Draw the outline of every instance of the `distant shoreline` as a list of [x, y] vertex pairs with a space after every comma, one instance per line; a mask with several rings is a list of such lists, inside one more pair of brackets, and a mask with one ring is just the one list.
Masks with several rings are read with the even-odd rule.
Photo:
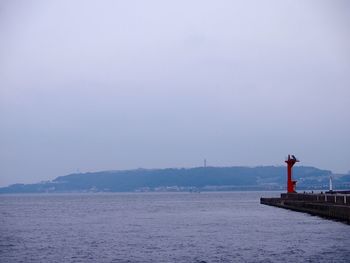
[[[128, 192], [193, 192], [232, 191], [284, 191], [286, 183], [286, 174], [285, 167], [281, 166], [272, 166], [244, 167], [238, 166], [236, 167], [211, 167], [152, 169], [141, 169], [118, 171], [108, 171], [85, 173], [77, 173], [58, 177], [51, 181], [42, 182], [34, 184], [16, 184], [0, 188], [0, 194], [11, 193], [61, 193]], [[313, 191], [321, 189], [324, 190], [328, 189], [329, 177], [331, 174], [334, 179], [334, 187], [337, 189], [345, 189], [350, 187], [350, 175], [333, 175], [331, 171], [327, 170], [323, 170], [313, 167], [299, 166], [294, 169], [294, 178], [298, 181], [297, 188], [300, 191]]]

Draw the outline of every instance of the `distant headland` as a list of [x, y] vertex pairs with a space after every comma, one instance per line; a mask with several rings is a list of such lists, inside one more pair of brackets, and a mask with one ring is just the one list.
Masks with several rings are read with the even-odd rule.
[[[7, 187], [0, 188], [0, 193], [55, 193], [78, 192], [136, 192], [159, 191], [188, 191], [192, 192], [209, 191], [259, 190], [283, 190], [286, 184], [285, 167], [281, 166], [270, 166], [244, 167], [237, 166], [233, 167], [205, 167], [187, 168], [143, 169], [93, 172], [83, 173], [76, 173], [58, 177], [51, 181], [43, 182], [32, 184], [14, 184]], [[324, 170], [313, 167], [300, 166], [295, 168], [294, 178], [298, 180], [298, 190], [328, 189], [329, 177], [331, 174], [334, 178], [333, 183], [337, 189], [349, 188], [350, 184], [350, 174], [333, 174], [328, 170]]]

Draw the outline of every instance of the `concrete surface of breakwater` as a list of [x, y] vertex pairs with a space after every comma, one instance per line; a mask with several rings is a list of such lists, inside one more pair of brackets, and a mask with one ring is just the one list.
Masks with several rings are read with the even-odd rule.
[[292, 210], [306, 213], [331, 219], [339, 220], [350, 224], [350, 191], [344, 191], [342, 192], [311, 193], [283, 193], [280, 198], [261, 198], [259, 203], [263, 204]]

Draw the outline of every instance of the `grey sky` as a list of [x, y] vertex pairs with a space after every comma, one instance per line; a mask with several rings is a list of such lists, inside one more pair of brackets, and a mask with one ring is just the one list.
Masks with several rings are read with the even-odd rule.
[[201, 165], [205, 157], [210, 165], [282, 165], [285, 154], [292, 153], [301, 159], [303, 165], [311, 165], [337, 172], [347, 172], [350, 168], [350, 27], [350, 2], [333, 0], [248, 1], [25, 1], [1, 0], [0, 8], [0, 185], [21, 182], [27, 183], [50, 179], [73, 172], [136, 168], [188, 167]]

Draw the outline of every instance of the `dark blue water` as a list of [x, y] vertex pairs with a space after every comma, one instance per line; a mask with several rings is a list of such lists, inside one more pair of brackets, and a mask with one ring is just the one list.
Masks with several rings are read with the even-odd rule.
[[278, 193], [247, 192], [231, 193], [141, 193], [119, 194], [76, 194], [46, 195], [14, 195], [0, 196], [0, 262], [202, 262], [350, 262], [350, 226], [345, 224], [287, 210], [262, 205], [258, 204], [260, 196], [270, 196]]

